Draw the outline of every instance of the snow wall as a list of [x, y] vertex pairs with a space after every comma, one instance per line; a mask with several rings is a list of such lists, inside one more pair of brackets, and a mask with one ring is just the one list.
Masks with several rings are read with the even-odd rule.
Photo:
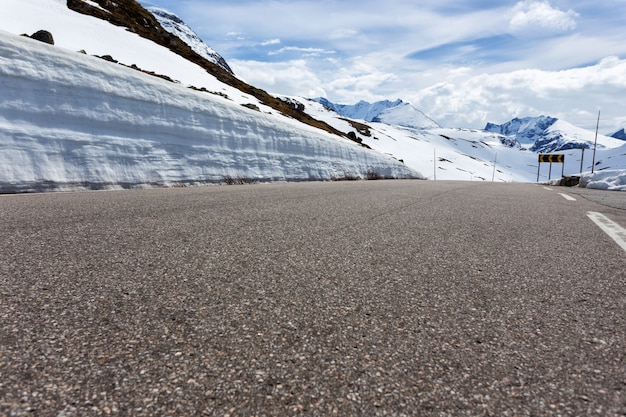
[[368, 172], [395, 178], [421, 178], [419, 174], [389, 156], [364, 148], [348, 140], [308, 126], [279, 114], [268, 114], [248, 108], [219, 95], [197, 91], [103, 60], [0, 31], [0, 192], [15, 192], [75, 189], [130, 188], [143, 185], [164, 185], [223, 182], [226, 177], [253, 179], [259, 181], [312, 181], [355, 176], [366, 177]]

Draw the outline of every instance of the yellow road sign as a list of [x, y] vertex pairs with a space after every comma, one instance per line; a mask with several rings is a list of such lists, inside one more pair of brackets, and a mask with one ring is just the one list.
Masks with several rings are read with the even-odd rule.
[[564, 154], [539, 154], [539, 162], [562, 163], [564, 163]]

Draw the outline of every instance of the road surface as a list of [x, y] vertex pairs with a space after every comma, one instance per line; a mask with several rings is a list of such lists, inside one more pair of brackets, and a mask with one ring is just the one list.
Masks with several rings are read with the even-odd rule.
[[287, 184], [0, 196], [0, 416], [122, 416], [419, 415], [423, 416], [464, 415], [608, 415], [626, 415], [626, 251], [591, 219], [588, 213], [598, 213], [625, 228], [626, 210], [600, 204], [564, 189], [536, 185], [409, 181], [363, 181], [340, 183]]

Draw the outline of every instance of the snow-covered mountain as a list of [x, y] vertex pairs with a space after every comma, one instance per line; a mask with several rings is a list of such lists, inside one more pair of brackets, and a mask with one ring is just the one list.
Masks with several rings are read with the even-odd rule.
[[164, 29], [173, 34], [183, 41], [188, 45], [197, 53], [208, 60], [215, 63], [231, 73], [234, 73], [223, 57], [213, 49], [206, 44], [182, 19], [170, 11], [146, 1], [140, 1], [140, 4], [147, 10], [152, 13]]
[[[481, 130], [454, 128], [416, 129], [378, 122], [350, 119], [336, 112], [317, 100], [291, 97], [287, 99], [297, 104], [313, 116], [343, 131], [352, 131], [352, 135], [365, 145], [403, 161], [407, 166], [417, 169], [430, 179], [515, 182], [535, 182], [539, 171], [539, 181], [549, 180], [549, 169], [538, 167], [538, 157], [536, 153], [522, 147], [513, 136]], [[619, 147], [598, 149], [596, 161], [596, 174], [600, 171], [607, 173], [593, 186], [600, 187], [607, 187], [609, 183], [615, 189], [625, 189], [626, 185], [620, 182], [625, 176], [618, 171], [616, 175], [608, 174], [610, 170], [622, 170], [626, 165], [626, 143]], [[566, 154], [564, 169], [565, 176], [581, 173], [581, 157], [583, 157], [582, 171], [591, 171], [592, 157], [590, 151], [583, 155], [578, 148], [562, 152]], [[559, 173], [552, 176], [553, 180]]]
[[[591, 148], [595, 140], [595, 133], [575, 126], [562, 120], [547, 116], [516, 118], [501, 125], [488, 123], [484, 129], [488, 132], [492, 132], [504, 135], [516, 140], [523, 147], [537, 153], [548, 153], [572, 149]], [[618, 140], [604, 135], [598, 135], [598, 148], [615, 148], [624, 144]]]
[[442, 127], [421, 111], [411, 105], [399, 99], [395, 101], [384, 100], [373, 103], [361, 101], [353, 105], [338, 104], [331, 102], [325, 98], [316, 98], [314, 100], [334, 111], [343, 117], [370, 122], [379, 122], [393, 125], [418, 129], [430, 129]]
[[609, 136], [617, 139], [626, 141], [626, 133], [624, 127], [616, 132]]
[[529, 151], [522, 151], [507, 144], [508, 138], [502, 135], [477, 130], [448, 128], [418, 129], [389, 124], [377, 121], [369, 122], [363, 119], [350, 119], [332, 109], [318, 99], [311, 100], [291, 97], [290, 100], [299, 102], [309, 114], [343, 131], [349, 131], [365, 145], [403, 161], [409, 167], [420, 167], [421, 172], [429, 179], [519, 182], [536, 181], [536, 154]]

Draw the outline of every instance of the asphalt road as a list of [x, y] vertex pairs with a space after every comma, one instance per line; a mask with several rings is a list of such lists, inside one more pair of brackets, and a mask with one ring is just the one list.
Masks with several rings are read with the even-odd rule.
[[168, 416], [361, 415], [626, 416], [626, 253], [586, 216], [589, 211], [600, 212], [626, 228], [626, 210], [602, 205], [573, 194], [577, 201], [565, 200], [558, 190], [535, 185], [408, 181], [365, 181], [345, 183], [285, 184], [105, 192], [0, 196], [0, 416]]

